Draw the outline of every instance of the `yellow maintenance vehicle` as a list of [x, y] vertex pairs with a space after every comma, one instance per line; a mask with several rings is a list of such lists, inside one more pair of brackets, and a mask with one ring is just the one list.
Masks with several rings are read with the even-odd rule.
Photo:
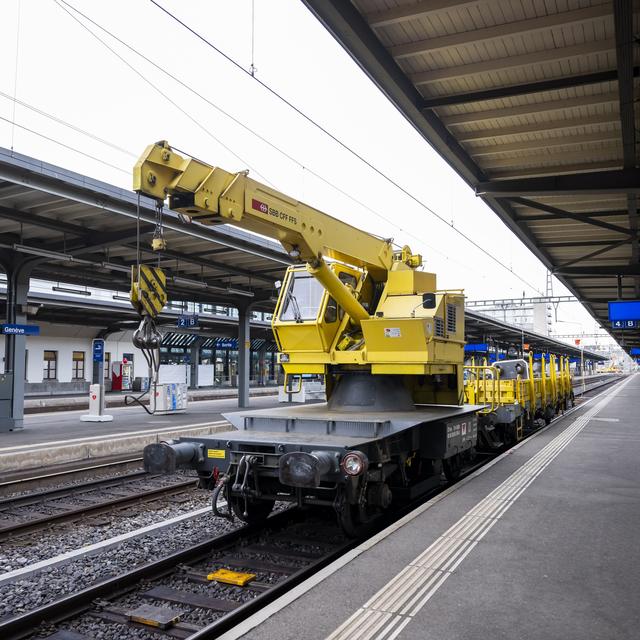
[[[148, 470], [171, 472], [179, 464], [197, 469], [202, 485], [214, 489], [214, 512], [254, 522], [266, 517], [277, 499], [304, 505], [332, 505], [346, 531], [354, 532], [395, 502], [416, 495], [437, 484], [443, 471], [453, 477], [477, 445], [477, 411], [483, 407], [465, 404], [464, 367], [464, 296], [462, 290], [439, 290], [435, 274], [423, 271], [421, 256], [341, 221], [250, 178], [246, 172], [233, 173], [177, 153], [164, 141], [149, 146], [134, 167], [134, 189], [203, 225], [231, 224], [278, 240], [295, 263], [285, 273], [272, 322], [287, 385], [295, 390], [305, 374], [322, 375], [326, 383], [327, 403], [232, 413], [226, 416], [237, 430], [146, 447], [144, 455]], [[230, 511], [223, 514], [216, 505], [221, 494], [225, 495]]]
[[542, 354], [539, 363], [534, 361], [533, 353], [529, 352], [528, 359], [503, 360], [489, 366], [485, 361], [477, 365], [472, 361], [471, 365], [465, 366], [465, 398], [468, 403], [485, 405], [478, 413], [479, 423], [479, 434], [478, 447], [487, 450], [495, 450], [506, 444], [512, 444], [521, 440], [526, 433], [535, 429], [539, 420], [548, 425], [553, 417], [572, 406], [574, 401], [569, 359], [551, 354]]

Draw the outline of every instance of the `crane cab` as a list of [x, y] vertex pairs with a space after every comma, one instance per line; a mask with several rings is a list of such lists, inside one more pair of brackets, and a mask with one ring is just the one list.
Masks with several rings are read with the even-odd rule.
[[[273, 317], [272, 326], [281, 354], [280, 361], [287, 373], [325, 373], [325, 366], [331, 362], [331, 354], [340, 338], [347, 332], [357, 334], [358, 330], [351, 326], [350, 319], [336, 299], [305, 266], [292, 266], [287, 270]], [[366, 309], [370, 306], [372, 286], [366, 273], [342, 264], [334, 263], [328, 266], [339, 280]]]

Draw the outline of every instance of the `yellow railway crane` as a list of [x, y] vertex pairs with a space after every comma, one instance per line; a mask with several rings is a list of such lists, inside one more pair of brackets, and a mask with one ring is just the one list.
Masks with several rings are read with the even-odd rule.
[[147, 447], [145, 454], [147, 467], [170, 470], [177, 464], [190, 464], [198, 470], [203, 484], [223, 489], [234, 513], [248, 521], [266, 516], [277, 497], [301, 503], [334, 505], [346, 530], [357, 526], [388, 506], [392, 499], [436, 482], [442, 470], [453, 472], [477, 441], [476, 407], [463, 405], [464, 297], [462, 290], [438, 290], [435, 274], [422, 271], [422, 258], [405, 246], [395, 250], [392, 241], [369, 234], [250, 178], [246, 172], [232, 173], [176, 152], [164, 141], [148, 146], [134, 168], [134, 189], [203, 225], [231, 224], [278, 240], [296, 264], [287, 269], [274, 312], [272, 326], [287, 381], [307, 374], [324, 375], [328, 403], [235, 413], [227, 417], [241, 430], [220, 436]]

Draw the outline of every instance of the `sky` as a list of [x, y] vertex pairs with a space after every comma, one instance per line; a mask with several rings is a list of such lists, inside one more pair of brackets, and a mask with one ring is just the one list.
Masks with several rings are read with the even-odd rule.
[[[132, 165], [148, 144], [165, 138], [174, 147], [230, 171], [249, 169], [252, 177], [366, 231], [406, 244], [424, 256], [426, 270], [437, 273], [439, 288], [463, 288], [471, 300], [539, 295], [545, 291], [546, 269], [411, 126], [299, 0], [225, 0], [157, 1], [248, 71], [253, 66], [257, 77], [412, 195], [405, 194], [269, 92], [254, 79], [176, 23], [149, 0], [67, 0], [2, 0], [4, 36], [0, 41], [0, 146], [130, 189]], [[593, 333], [597, 324], [578, 303], [559, 305], [556, 334]], [[161, 69], [140, 58], [111, 35], [134, 47]], [[495, 257], [495, 261], [462, 237], [457, 228]], [[554, 295], [569, 295], [568, 291], [554, 278]], [[75, 12], [74, 8], [86, 15], [110, 35]]]

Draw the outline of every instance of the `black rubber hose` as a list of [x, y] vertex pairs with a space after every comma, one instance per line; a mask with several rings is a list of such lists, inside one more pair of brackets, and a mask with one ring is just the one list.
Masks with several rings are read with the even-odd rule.
[[227, 484], [230, 478], [226, 473], [220, 480], [217, 485], [214, 489], [212, 499], [212, 510], [215, 516], [220, 517], [227, 519], [231, 522], [235, 521], [233, 515], [231, 508], [231, 504], [227, 503], [227, 512], [223, 513], [218, 510], [217, 504], [219, 496], [223, 489]]

